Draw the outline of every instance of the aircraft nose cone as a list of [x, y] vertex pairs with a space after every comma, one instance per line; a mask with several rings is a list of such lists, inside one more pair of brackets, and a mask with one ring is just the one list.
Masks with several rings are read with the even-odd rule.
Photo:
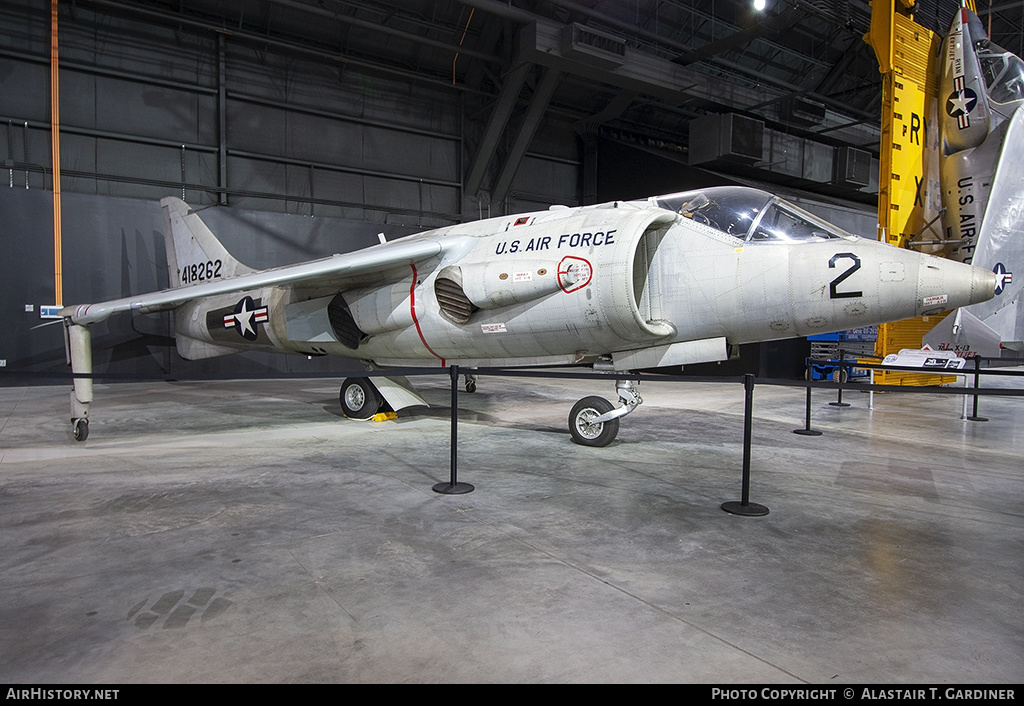
[[978, 267], [972, 267], [972, 293], [971, 304], [987, 301], [995, 296], [995, 290], [997, 283], [997, 277], [995, 272], [982, 269]]
[[931, 256], [919, 269], [919, 312], [923, 315], [935, 314], [944, 311], [985, 301], [992, 298], [995, 293], [996, 277], [993, 272], [969, 265]]

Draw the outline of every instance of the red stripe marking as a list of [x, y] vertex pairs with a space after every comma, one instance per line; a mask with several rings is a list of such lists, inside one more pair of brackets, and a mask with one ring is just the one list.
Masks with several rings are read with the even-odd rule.
[[410, 265], [413, 275], [412, 284], [410, 290], [410, 301], [411, 315], [417, 332], [421, 341], [426, 349], [433, 355], [441, 361], [442, 366], [445, 366], [445, 359], [438, 355], [430, 346], [426, 341], [423, 335], [419, 321], [416, 312], [415, 288], [417, 285], [418, 274], [415, 265]]

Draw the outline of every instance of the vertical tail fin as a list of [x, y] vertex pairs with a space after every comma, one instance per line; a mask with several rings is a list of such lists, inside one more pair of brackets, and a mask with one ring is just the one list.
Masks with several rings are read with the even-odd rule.
[[980, 218], [980, 229], [969, 251], [970, 264], [996, 273], [995, 297], [987, 301], [972, 305], [963, 312], [971, 317], [955, 316], [953, 327], [940, 325], [925, 337], [925, 342], [934, 347], [952, 349], [968, 355], [979, 354], [989, 357], [1000, 357], [1000, 348], [1014, 351], [1016, 356], [1024, 351], [1024, 220], [1021, 215], [1024, 210], [1024, 166], [1019, 157], [1024, 149], [1024, 106], [1020, 106], [1004, 126], [1005, 130], [995, 166], [994, 175], [985, 186], [987, 203]]
[[164, 225], [164, 235], [167, 254], [169, 281], [171, 287], [186, 286], [215, 279], [220, 279], [253, 272], [254, 270], [235, 259], [225, 248], [197, 214], [182, 199], [167, 197], [161, 200]]
[[1004, 348], [1012, 349], [1019, 355], [1024, 349], [1024, 251], [1024, 166], [1019, 159], [1024, 149], [1024, 105], [1020, 105], [1008, 122], [980, 229], [971, 263], [996, 273], [997, 278], [996, 295], [992, 300], [971, 306], [970, 311], [998, 333]]

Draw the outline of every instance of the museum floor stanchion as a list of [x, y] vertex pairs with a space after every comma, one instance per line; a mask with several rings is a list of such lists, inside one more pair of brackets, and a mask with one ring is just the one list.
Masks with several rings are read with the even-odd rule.
[[750, 458], [752, 415], [752, 407], [754, 383], [754, 376], [748, 373], [744, 375], [744, 388], [745, 394], [742, 483], [741, 501], [729, 501], [722, 504], [721, 509], [732, 514], [748, 516], [761, 516], [769, 514], [769, 510], [766, 506], [749, 502]]
[[458, 418], [458, 391], [459, 369], [458, 365], [452, 365], [449, 367], [451, 382], [451, 424], [450, 469], [450, 479], [448, 483], [437, 483], [432, 488], [435, 492], [443, 494], [464, 494], [474, 491], [473, 484], [457, 482], [457, 440]]

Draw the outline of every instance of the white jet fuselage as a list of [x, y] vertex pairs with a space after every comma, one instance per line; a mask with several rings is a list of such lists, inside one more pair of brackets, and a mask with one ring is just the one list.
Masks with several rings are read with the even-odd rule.
[[958, 263], [851, 236], [765, 193], [726, 187], [644, 200], [538, 212], [455, 225], [377, 247], [420, 241], [445, 243], [437, 256], [359, 278], [231, 293], [187, 303], [175, 311], [180, 349], [264, 348], [316, 355], [339, 355], [386, 365], [520, 365], [586, 362], [609, 356], [618, 369], [724, 360], [729, 345], [843, 330], [937, 312], [992, 297], [993, 274]]

